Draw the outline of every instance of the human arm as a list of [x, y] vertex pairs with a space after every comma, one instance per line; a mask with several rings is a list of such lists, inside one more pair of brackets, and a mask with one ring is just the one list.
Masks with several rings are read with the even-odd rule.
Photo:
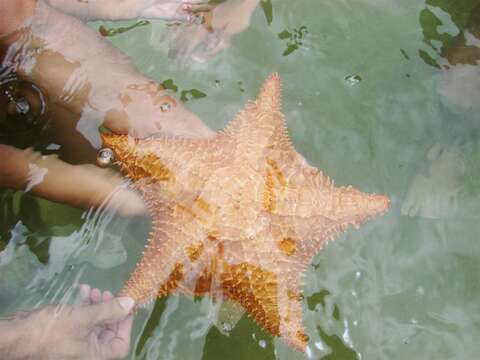
[[[124, 187], [119, 186], [122, 182], [121, 178], [110, 171], [100, 169], [90, 165], [70, 165], [53, 156], [43, 156], [30, 150], [20, 150], [13, 147], [0, 144], [0, 187], [18, 190], [28, 190], [32, 194], [81, 208], [98, 207], [104, 203], [115, 190], [116, 194], [105, 206], [109, 209], [117, 209], [122, 215], [139, 215], [145, 212], [144, 204], [137, 195]], [[34, 15], [36, 0], [20, 0], [16, 1], [0, 0], [0, 43], [5, 49], [19, 41], [22, 34], [21, 28], [26, 21]], [[81, 136], [72, 137], [73, 129], [65, 131], [66, 128], [75, 126], [65, 113], [72, 114], [80, 104], [72, 102], [68, 105], [60, 104], [59, 108], [63, 110], [69, 107], [69, 111], [54, 111], [50, 113], [62, 130], [61, 136], [66, 137], [76, 147], [74, 153], [81, 153], [80, 147], [86, 143]], [[54, 61], [41, 70], [53, 71], [58, 64]], [[123, 131], [128, 131], [128, 124], [120, 123], [118, 127], [124, 127]], [[40, 84], [45, 85], [44, 81], [33, 76]], [[49, 108], [55, 108], [54, 104], [50, 103]], [[20, 63], [25, 59], [17, 58]], [[55, 85], [50, 88], [55, 92]]]
[[[196, 116], [174, 100], [160, 85], [140, 74], [130, 62], [128, 58], [81, 22], [42, 3], [36, 5], [34, 0], [18, 0], [22, 10], [18, 12], [12, 1], [0, 0], [0, 16], [10, 20], [0, 24], [0, 45], [6, 54], [3, 64], [12, 68], [22, 78], [39, 86], [46, 93], [48, 116], [51, 120], [50, 129], [56, 130], [57, 143], [62, 143], [62, 148], [70, 147], [75, 156], [100, 145], [98, 128], [101, 124], [118, 133], [130, 133], [135, 136], [143, 137], [158, 133], [175, 136], [194, 137], [210, 136], [213, 132]], [[70, 165], [54, 157], [41, 157], [37, 154], [3, 146], [0, 150], [0, 156], [6, 160], [0, 163], [0, 187], [8, 187], [24, 191], [28, 183], [29, 171], [32, 166], [46, 170], [45, 176], [29, 190], [36, 195], [82, 208], [101, 205], [119, 185], [121, 180], [109, 172], [87, 165]], [[141, 200], [132, 193], [121, 188], [108, 206], [118, 208], [120, 213], [129, 215], [143, 213]]]
[[128, 354], [133, 317], [131, 313], [134, 303], [131, 298], [114, 298], [109, 291], [101, 292], [86, 285], [81, 286], [81, 303], [76, 305], [50, 305], [38, 310], [30, 311], [23, 311], [6, 318], [0, 319], [0, 351], [3, 360], [49, 359], [70, 359], [101, 360], [122, 358]]
[[192, 16], [196, 16], [201, 20], [169, 27], [167, 35], [171, 55], [183, 62], [190, 58], [199, 62], [204, 62], [211, 58], [230, 46], [233, 37], [238, 34], [246, 30], [250, 25], [251, 17], [261, 0], [226, 0], [217, 5], [207, 5], [199, 4], [191, 6]]
[[[96, 129], [102, 124], [113, 131], [121, 133], [131, 132], [135, 136], [143, 137], [158, 133], [191, 137], [201, 137], [213, 134], [199, 118], [171, 98], [166, 90], [159, 84], [139, 73], [128, 58], [97, 33], [79, 21], [39, 2], [32, 13], [25, 13], [23, 21], [25, 25], [12, 33], [12, 27], [4, 30], [11, 35], [0, 38], [0, 43], [5, 48], [9, 48], [5, 52], [4, 66], [10, 66], [23, 78], [42, 88], [48, 96], [50, 109], [57, 107], [67, 110], [76, 117], [78, 131], [92, 143], [92, 133], [98, 133]], [[27, 2], [31, 4], [31, 0], [19, 0]]]
[[122, 185], [122, 179], [111, 171], [87, 164], [81, 165], [71, 165], [61, 160], [54, 155], [44, 156], [30, 149], [24, 150], [17, 149], [13, 147], [0, 144], [0, 158], [3, 162], [0, 166], [0, 187], [11, 188], [17, 190], [27, 191], [35, 195], [54, 201], [65, 203], [78, 208], [100, 207], [104, 204], [107, 209], [116, 210], [121, 214], [127, 216], [143, 215], [146, 211], [145, 205], [137, 195]]
[[93, 1], [61, 0], [45, 0], [50, 6], [54, 7], [63, 12], [80, 18], [84, 20], [117, 20], [141, 18], [146, 18], [172, 20], [186, 20], [190, 14], [183, 5], [187, 4], [207, 2], [207, 0], [101, 0]]

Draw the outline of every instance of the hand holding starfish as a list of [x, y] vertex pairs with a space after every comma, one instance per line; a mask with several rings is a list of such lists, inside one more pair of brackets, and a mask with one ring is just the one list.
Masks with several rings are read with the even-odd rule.
[[80, 304], [72, 305], [52, 305], [33, 311], [21, 311], [7, 318], [0, 319], [0, 351], [4, 360], [18, 360], [27, 358], [44, 359], [82, 359], [97, 360], [122, 358], [128, 354], [130, 343], [130, 335], [134, 316], [130, 313], [134, 305], [134, 301], [130, 298], [114, 298], [111, 292], [107, 291], [103, 292], [87, 285], [80, 285]]
[[[60, 145], [62, 150], [62, 159], [74, 164], [83, 164], [94, 161], [100, 142], [98, 128], [102, 124], [115, 132], [143, 137], [158, 133], [190, 137], [201, 137], [210, 135], [210, 129], [196, 116], [174, 100], [163, 87], [138, 72], [126, 57], [82, 22], [48, 5], [44, 1], [28, 0], [11, 1], [0, 0], [0, 57], [4, 56], [3, 65], [15, 72], [21, 80], [34, 84], [46, 94], [47, 103], [45, 116], [51, 120], [47, 136], [50, 142]], [[80, 207], [100, 206], [122, 181], [119, 177], [90, 165], [71, 165], [55, 157], [44, 157], [29, 150], [23, 151], [7, 146], [0, 146], [0, 156], [6, 160], [0, 167], [0, 187], [9, 187], [19, 190], [30, 189], [33, 194]], [[110, 0], [92, 2], [85, 10], [86, 2], [52, 0], [48, 2], [67, 12], [80, 15], [102, 16], [108, 7], [112, 18], [122, 17]], [[120, 189], [112, 206], [127, 215], [142, 213], [144, 208], [142, 201], [126, 189]], [[123, 1], [122, 5], [135, 5], [151, 12], [151, 16], [161, 16], [161, 4], [181, 6], [181, 1]], [[153, 7], [157, 7], [158, 12], [153, 11]], [[137, 16], [135, 11], [130, 16]]]

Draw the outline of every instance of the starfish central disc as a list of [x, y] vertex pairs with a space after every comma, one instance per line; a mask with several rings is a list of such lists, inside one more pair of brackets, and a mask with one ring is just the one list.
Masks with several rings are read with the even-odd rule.
[[351, 187], [335, 187], [332, 181], [320, 171], [308, 165], [291, 144], [280, 106], [280, 78], [275, 74], [267, 79], [256, 101], [249, 103], [230, 123], [224, 130], [207, 139], [155, 138], [140, 140], [121, 135], [104, 134], [103, 139], [104, 145], [112, 149], [122, 169], [133, 181], [133, 187], [139, 189], [152, 214], [153, 230], [142, 257], [120, 294], [133, 297], [139, 305], [172, 293], [228, 298], [240, 304], [257, 323], [274, 336], [279, 336], [287, 343], [304, 352], [308, 339], [302, 324], [303, 274], [315, 254], [330, 240], [351, 226], [357, 227], [367, 220], [386, 211], [389, 206], [389, 199], [383, 195], [367, 194]]

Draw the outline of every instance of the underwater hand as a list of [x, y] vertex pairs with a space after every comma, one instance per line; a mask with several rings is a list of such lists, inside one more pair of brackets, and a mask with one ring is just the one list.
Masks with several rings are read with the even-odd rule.
[[251, 17], [260, 0], [227, 0], [215, 6], [211, 5], [191, 5], [191, 11], [196, 17], [193, 22], [186, 24], [179, 24], [175, 26], [170, 26], [168, 36], [170, 44], [170, 55], [179, 59], [184, 60], [190, 57], [196, 61], [200, 62], [204, 62], [231, 45], [231, 41], [233, 36], [246, 30], [250, 26]]
[[138, 138], [143, 138], [160, 134], [170, 136], [192, 138], [199, 138], [212, 136], [214, 133], [198, 116], [186, 109], [183, 105], [172, 98], [162, 86], [152, 81], [142, 84], [132, 84], [127, 86], [120, 97], [123, 108], [113, 110], [108, 113], [103, 124], [107, 128], [112, 131], [119, 134], [129, 134]]
[[0, 168], [0, 187], [6, 187], [18, 190], [23, 190], [44, 198], [82, 208], [99, 207], [115, 192], [115, 194], [105, 206], [110, 209], [117, 209], [123, 215], [140, 215], [146, 211], [143, 201], [133, 192], [121, 186], [123, 180], [117, 175], [108, 170], [101, 169], [93, 165], [71, 165], [64, 162], [54, 155], [44, 156], [30, 149], [22, 150], [9, 146], [0, 144], [0, 158], [4, 159]]
[[[188, 20], [189, 16], [189, 6], [196, 4], [207, 3], [209, 0], [124, 0], [120, 1], [116, 0], [88, 1], [58, 0], [45, 0], [50, 6], [65, 13], [79, 18], [82, 20], [125, 20], [139, 18], [159, 19], [170, 20]], [[24, 1], [35, 1], [33, 0], [21, 0]]]
[[0, 320], [0, 331], [5, 337], [0, 342], [0, 349], [2, 349], [2, 359], [13, 360], [26, 358], [45, 359], [75, 359], [96, 360], [117, 359], [125, 357], [128, 353], [130, 345], [130, 335], [134, 316], [130, 313], [134, 306], [134, 301], [130, 298], [116, 298], [108, 291], [102, 292], [87, 285], [81, 285], [80, 290], [81, 303], [76, 305], [51, 305], [35, 311], [18, 313], [12, 317]]
[[208, 3], [208, 0], [148, 0], [144, 1], [134, 1], [139, 7], [137, 11], [137, 16], [142, 18], [153, 19], [176, 20], [188, 20], [191, 15], [191, 6]]

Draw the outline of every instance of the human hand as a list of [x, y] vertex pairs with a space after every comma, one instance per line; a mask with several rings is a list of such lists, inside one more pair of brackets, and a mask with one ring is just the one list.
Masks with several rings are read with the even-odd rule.
[[83, 20], [125, 20], [139, 18], [159, 19], [168, 20], [188, 20], [190, 15], [189, 10], [189, 5], [193, 5], [207, 3], [209, 0], [124, 0], [120, 1], [116, 0], [89, 1], [55, 0], [44, 0], [51, 6], [67, 14], [78, 17]]
[[187, 110], [184, 106], [173, 99], [162, 86], [152, 81], [142, 84], [132, 84], [122, 91], [120, 98], [123, 108], [108, 112], [104, 124], [109, 130], [119, 134], [127, 133], [135, 137], [142, 138], [159, 134], [170, 136], [192, 138], [199, 138], [212, 136], [215, 133], [193, 113]]
[[[6, 354], [6, 360], [13, 360], [22, 358], [49, 359], [74, 359], [97, 360], [116, 359], [125, 357], [129, 352], [131, 330], [134, 316], [130, 313], [134, 306], [134, 301], [130, 298], [116, 298], [108, 291], [102, 292], [87, 285], [80, 285], [80, 304], [74, 305], [52, 305], [30, 312], [22, 311], [0, 321], [0, 326], [15, 332], [15, 334], [6, 335], [5, 339], [14, 340], [14, 346], [3, 343], [5, 349], [11, 348]], [[17, 345], [21, 343], [21, 348]], [[0, 339], [0, 348], [2, 343]]]
[[249, 27], [252, 14], [260, 0], [227, 0], [215, 6], [211, 5], [197, 4], [190, 5], [188, 10], [192, 15], [193, 20], [188, 23], [171, 25], [168, 30], [167, 36], [170, 46], [170, 56], [178, 59], [183, 62], [190, 58], [198, 62], [204, 62], [231, 45], [232, 37], [236, 34], [241, 33]]
[[50, 200], [68, 204], [79, 208], [99, 207], [104, 204], [107, 209], [116, 210], [123, 215], [140, 215], [145, 213], [146, 209], [144, 204], [137, 194], [121, 185], [123, 181], [121, 177], [108, 170], [99, 168], [93, 165], [71, 165], [64, 162], [54, 155], [44, 156], [30, 149], [22, 150], [9, 146], [0, 144], [0, 156], [3, 160], [0, 169], [0, 186], [30, 192], [34, 195], [46, 198]]
[[137, 7], [136, 12], [136, 16], [141, 18], [171, 20], [189, 20], [192, 14], [192, 6], [197, 6], [203, 4], [207, 4], [210, 0], [142, 0], [144, 1], [133, 0], [132, 5]]

